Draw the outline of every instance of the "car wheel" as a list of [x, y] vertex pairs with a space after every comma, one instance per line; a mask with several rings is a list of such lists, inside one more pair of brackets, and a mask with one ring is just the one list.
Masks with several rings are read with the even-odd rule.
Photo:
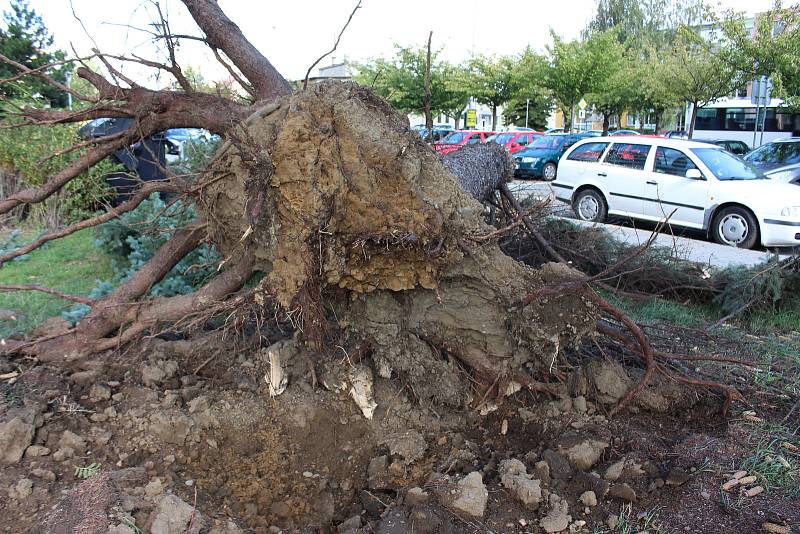
[[578, 219], [589, 222], [602, 222], [606, 219], [607, 211], [607, 204], [602, 194], [595, 189], [586, 189], [579, 192], [576, 196], [573, 202], [573, 210]]
[[544, 165], [542, 172], [543, 179], [547, 181], [552, 181], [556, 178], [557, 168], [556, 163], [549, 162]]
[[756, 220], [751, 212], [743, 208], [735, 206], [731, 206], [723, 209], [715, 217], [713, 223], [712, 232], [714, 241], [721, 244], [736, 247], [749, 249], [754, 247], [758, 240], [758, 225]]

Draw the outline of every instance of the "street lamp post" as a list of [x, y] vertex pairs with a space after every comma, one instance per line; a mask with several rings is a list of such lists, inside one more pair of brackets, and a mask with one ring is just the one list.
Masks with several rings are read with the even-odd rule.
[[529, 111], [529, 99], [526, 99], [526, 110], [525, 121], [525, 125], [526, 129], [528, 127]]

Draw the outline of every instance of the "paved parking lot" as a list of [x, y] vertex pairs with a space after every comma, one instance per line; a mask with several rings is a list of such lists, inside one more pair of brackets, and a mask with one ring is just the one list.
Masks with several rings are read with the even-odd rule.
[[[720, 268], [737, 265], [746, 266], [759, 265], [774, 255], [766, 251], [738, 249], [713, 243], [709, 241], [685, 235], [675, 235], [668, 233], [668, 229], [656, 237], [654, 245], [673, 249], [676, 257]], [[619, 241], [633, 245], [639, 245], [647, 242], [652, 233], [652, 225], [648, 228], [637, 228], [633, 222], [619, 221], [623, 224], [607, 224], [587, 223], [574, 219], [569, 206], [555, 199], [550, 184], [545, 182], [515, 180], [508, 187], [520, 201], [531, 196], [538, 201], [548, 198], [552, 198], [551, 204], [554, 216], [569, 218], [575, 223], [586, 227], [599, 226], [612, 235]]]

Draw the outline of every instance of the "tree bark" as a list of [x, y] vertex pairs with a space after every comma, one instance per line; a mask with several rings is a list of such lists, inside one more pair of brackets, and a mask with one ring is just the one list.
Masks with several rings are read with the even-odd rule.
[[260, 51], [245, 38], [239, 27], [227, 17], [215, 0], [183, 0], [192, 17], [205, 34], [208, 42], [212, 47], [224, 51], [234, 64], [251, 83], [256, 92], [257, 97], [262, 100], [269, 100], [292, 92], [289, 84]]
[[602, 135], [604, 136], [608, 135], [609, 130], [610, 118], [610, 113], [603, 112], [603, 130]]

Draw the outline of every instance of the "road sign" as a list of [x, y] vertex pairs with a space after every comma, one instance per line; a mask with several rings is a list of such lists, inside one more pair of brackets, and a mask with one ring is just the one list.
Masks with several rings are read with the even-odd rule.
[[752, 81], [751, 104], [764, 106], [768, 105], [771, 98], [771, 92], [773, 88], [773, 83], [771, 79], [765, 76], [761, 76], [761, 78]]
[[583, 98], [579, 101], [578, 106], [581, 109], [579, 110], [584, 110], [588, 107], [588, 103]]
[[477, 126], [477, 109], [467, 109], [466, 123], [466, 127], [468, 128]]

